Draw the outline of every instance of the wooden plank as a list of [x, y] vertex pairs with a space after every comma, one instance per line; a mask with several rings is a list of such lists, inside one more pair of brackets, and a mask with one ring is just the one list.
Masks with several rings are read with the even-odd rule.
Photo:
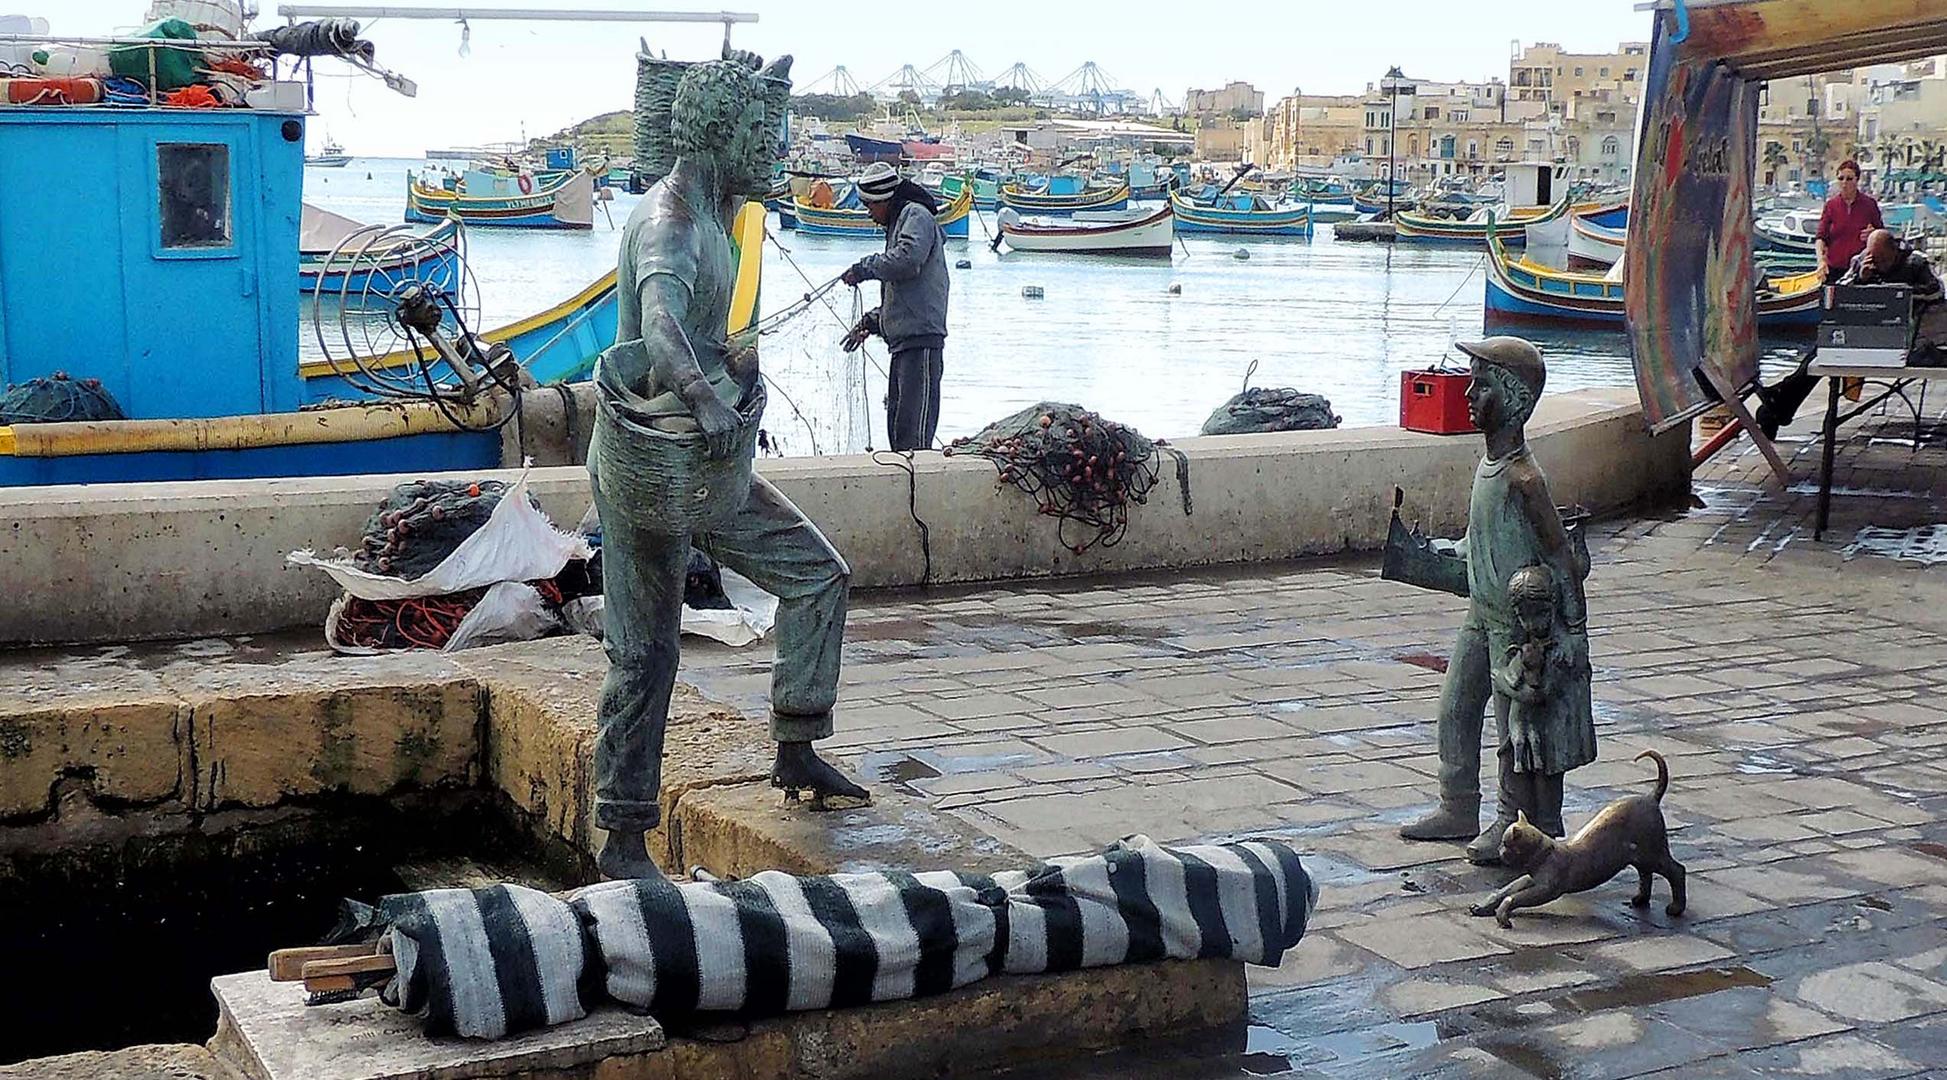
[[312, 960], [302, 965], [302, 975], [308, 986], [314, 979], [334, 978], [340, 976], [351, 977], [361, 975], [387, 973], [394, 971], [396, 967], [394, 959], [390, 954], [372, 954], [363, 956]]
[[303, 968], [306, 963], [315, 961], [341, 959], [375, 955], [377, 947], [375, 943], [290, 948], [272, 951], [269, 955], [267, 967], [271, 980], [277, 982], [299, 981], [303, 976]]
[[1730, 411], [1766, 459], [1772, 470], [1784, 486], [1789, 487], [1792, 481], [1791, 475], [1771, 440], [1765, 436], [1735, 388], [1708, 362], [1698, 367], [1721, 397], [1723, 403]]

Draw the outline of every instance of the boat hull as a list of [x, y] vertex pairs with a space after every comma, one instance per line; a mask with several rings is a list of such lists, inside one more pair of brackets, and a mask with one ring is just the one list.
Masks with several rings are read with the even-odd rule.
[[[809, 235], [884, 238], [884, 229], [872, 221], [868, 210], [844, 208], [818, 208], [800, 200], [793, 203], [792, 210], [796, 230]], [[941, 210], [936, 219], [948, 238], [966, 238], [969, 234], [973, 195], [962, 188], [961, 194]]]
[[[1509, 257], [1504, 244], [1497, 240], [1489, 244], [1485, 306], [1489, 323], [1623, 328], [1624, 324], [1624, 282], [1596, 275], [1546, 270]], [[1815, 273], [1780, 280], [1780, 293], [1757, 300], [1759, 328], [1775, 331], [1807, 331], [1817, 326], [1821, 312], [1821, 293]]]
[[1595, 268], [1604, 270], [1616, 264], [1622, 257], [1626, 233], [1616, 229], [1603, 227], [1586, 218], [1579, 216], [1571, 220], [1567, 248], [1571, 269]]
[[392, 285], [407, 279], [435, 283], [445, 288], [452, 289], [460, 260], [454, 242], [459, 225], [449, 218], [427, 232], [419, 243], [408, 244], [406, 253], [390, 257], [368, 255], [357, 259], [357, 269], [342, 253], [337, 260], [331, 260], [332, 251], [301, 251], [299, 255], [299, 284], [302, 292], [330, 295], [363, 292], [369, 289], [388, 291]]
[[1394, 215], [1396, 242], [1431, 244], [1477, 245], [1487, 240], [1491, 230], [1500, 234], [1503, 243], [1512, 247], [1525, 246], [1526, 240], [1523, 230], [1526, 226], [1544, 224], [1558, 220], [1569, 212], [1569, 204], [1562, 200], [1541, 211], [1518, 210], [1506, 219], [1491, 223], [1487, 222], [1459, 221], [1428, 217], [1417, 213], [1399, 212]]
[[1094, 224], [1085, 220], [1051, 225], [1031, 222], [1001, 222], [1002, 236], [1011, 249], [1022, 252], [1103, 255], [1170, 258], [1174, 242], [1174, 213], [1166, 206], [1152, 214], [1126, 222]]
[[1209, 234], [1275, 236], [1311, 236], [1313, 229], [1312, 219], [1306, 207], [1275, 208], [1268, 210], [1229, 209], [1202, 205], [1180, 195], [1172, 195], [1170, 203], [1176, 219], [1176, 229], [1181, 232]]
[[433, 225], [451, 215], [470, 226], [564, 229], [591, 229], [593, 224], [593, 182], [587, 174], [577, 171], [546, 179], [529, 194], [480, 196], [433, 188], [408, 176], [405, 221]]
[[1088, 189], [1074, 195], [1049, 195], [1030, 192], [1014, 184], [1003, 185], [999, 190], [1000, 205], [1021, 213], [1044, 216], [1072, 214], [1081, 211], [1117, 211], [1127, 209], [1130, 199], [1130, 191], [1126, 182], [1110, 187]]

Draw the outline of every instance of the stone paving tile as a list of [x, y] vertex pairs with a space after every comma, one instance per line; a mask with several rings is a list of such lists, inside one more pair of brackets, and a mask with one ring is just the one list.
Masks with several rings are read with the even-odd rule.
[[[1899, 528], [1947, 522], [1947, 428], [1937, 424], [1920, 452], [1873, 437], [1886, 418], [1865, 417], [1841, 454], [1847, 491], [1917, 490], [1922, 498], [1838, 495], [1826, 541], [1811, 541], [1806, 484], [1780, 490], [1743, 439], [1696, 477], [1700, 506], [1595, 525], [1589, 600], [1601, 760], [1569, 776], [1571, 829], [1611, 798], [1645, 791], [1652, 769], [1630, 758], [1649, 748], [1669, 757], [1673, 783], [1663, 805], [1676, 853], [1690, 868], [1690, 911], [1670, 918], [1662, 882], [1650, 910], [1628, 908], [1633, 875], [1519, 916], [1506, 932], [1464, 909], [1507, 877], [1463, 862], [1457, 844], [1404, 844], [1392, 830], [1433, 798], [1439, 661], [1448, 656], [1465, 604], [1378, 580], [1373, 561], [1246, 567], [1086, 582], [1038, 582], [855, 598], [854, 620], [875, 630], [850, 644], [834, 746], [858, 764], [888, 753], [941, 762], [1014, 743], [1035, 757], [967, 765], [911, 787], [976, 827], [1039, 856], [1087, 851], [1131, 831], [1180, 840], [1268, 832], [1299, 843], [1324, 887], [1311, 935], [1275, 969], [1251, 971], [1254, 1013], [1294, 1064], [1290, 1075], [1440, 1075], [1903, 1076], [1943, 1064], [1947, 1009], [1947, 705], [1947, 570], [1844, 551], [1864, 525]], [[685, 678], [749, 708], [764, 704], [769, 650], [685, 652]], [[1816, 455], [1807, 420], [1786, 435], [1799, 477], [1809, 476]]]

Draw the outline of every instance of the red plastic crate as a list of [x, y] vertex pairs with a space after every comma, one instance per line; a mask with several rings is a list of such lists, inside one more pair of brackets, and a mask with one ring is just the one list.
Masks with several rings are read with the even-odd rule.
[[1400, 426], [1409, 430], [1438, 434], [1470, 433], [1477, 431], [1469, 417], [1466, 391], [1471, 375], [1467, 372], [1428, 370], [1401, 372]]

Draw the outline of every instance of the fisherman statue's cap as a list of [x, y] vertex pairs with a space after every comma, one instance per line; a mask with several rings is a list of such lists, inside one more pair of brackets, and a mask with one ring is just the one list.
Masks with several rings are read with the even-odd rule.
[[1511, 336], [1495, 336], [1476, 342], [1456, 342], [1456, 348], [1487, 365], [1505, 370], [1516, 376], [1533, 397], [1539, 397], [1545, 384], [1545, 367], [1541, 353], [1532, 343], [1522, 338]]
[[901, 177], [893, 166], [885, 162], [873, 162], [855, 179], [855, 185], [862, 200], [869, 202], [881, 202], [891, 198], [901, 182]]

